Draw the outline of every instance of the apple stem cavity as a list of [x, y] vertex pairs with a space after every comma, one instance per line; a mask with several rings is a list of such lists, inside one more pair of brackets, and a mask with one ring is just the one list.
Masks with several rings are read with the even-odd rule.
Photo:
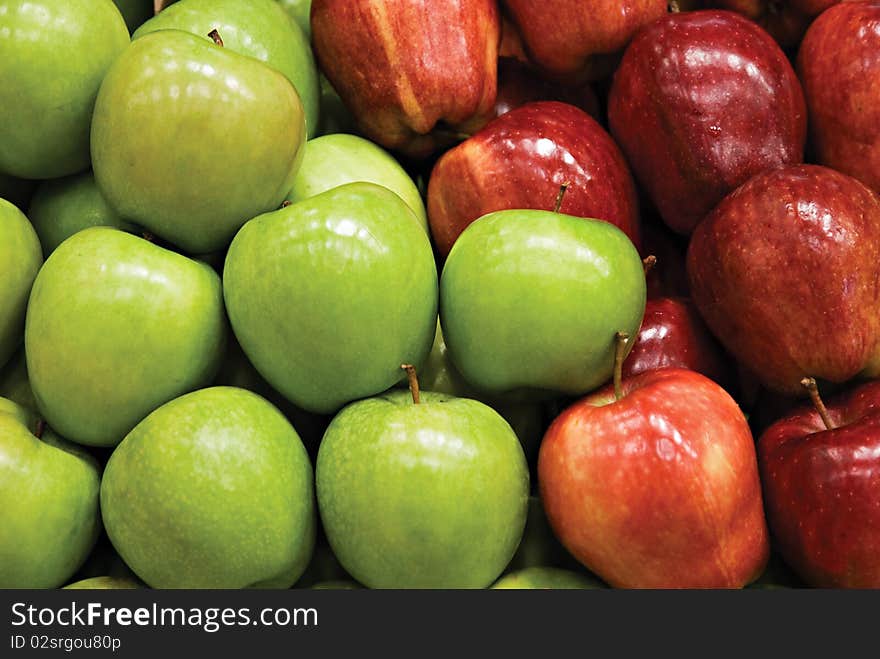
[[656, 256], [652, 255], [648, 255], [642, 262], [645, 275], [648, 275], [651, 270], [656, 266], [657, 260]]
[[801, 384], [808, 392], [812, 402], [816, 410], [819, 414], [827, 430], [832, 430], [836, 427], [831, 420], [829, 413], [819, 393], [817, 384], [815, 379], [811, 377], [806, 377], [801, 380]]
[[216, 28], [207, 34], [211, 37], [215, 44], [220, 47], [223, 47], [224, 45], [223, 41], [217, 29]]
[[292, 205], [292, 202], [290, 200], [286, 200], [284, 201], [283, 201], [280, 207], [282, 209]]
[[420, 391], [415, 366], [411, 364], [402, 364], [401, 368], [406, 371], [408, 380], [409, 387], [413, 402], [413, 404], [420, 404]]
[[629, 340], [629, 333], [619, 331], [615, 335], [614, 369], [613, 372], [613, 384], [615, 400], [619, 401], [623, 398], [622, 383], [622, 370], [625, 357], [626, 348]]
[[41, 439], [45, 431], [46, 427], [46, 423], [44, 419], [41, 418], [36, 421], [35, 427], [34, 434], [37, 439]]
[[151, 232], [147, 231], [143, 231], [141, 235], [144, 240], [151, 243], [155, 243], [156, 239], [155, 235]]
[[571, 184], [569, 181], [566, 181], [561, 184], [555, 200], [553, 211], [555, 213], [559, 212], [566, 192]]

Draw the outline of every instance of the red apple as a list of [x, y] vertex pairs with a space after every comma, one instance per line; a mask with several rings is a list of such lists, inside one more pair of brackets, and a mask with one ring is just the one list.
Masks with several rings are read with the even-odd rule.
[[809, 585], [830, 588], [880, 588], [880, 380], [860, 386], [830, 401], [823, 420], [821, 400], [816, 398], [817, 408], [804, 407], [769, 427], [760, 437], [758, 451], [768, 521], [780, 553]]
[[590, 395], [565, 410], [548, 429], [540, 449], [538, 469], [540, 492], [552, 529], [565, 547], [585, 566], [614, 587], [657, 588], [740, 588], [759, 576], [768, 560], [769, 546], [753, 439], [745, 417], [731, 397], [717, 384], [696, 372], [680, 369], [663, 369], [647, 372], [622, 382], [618, 398], [611, 387]]
[[880, 192], [880, 1], [866, 2], [845, 2], [827, 10], [811, 25], [800, 47], [797, 62], [809, 109], [811, 143], [818, 162], [853, 176]]
[[771, 34], [783, 47], [795, 47], [799, 43], [811, 21], [826, 9], [842, 0], [710, 0], [712, 6], [737, 12], [755, 21]]
[[794, 165], [757, 175], [722, 201], [694, 232], [689, 247], [687, 264], [693, 300], [710, 329], [733, 356], [751, 370], [766, 387], [783, 394], [802, 394], [801, 379], [809, 375], [841, 384], [877, 362], [880, 335], [880, 197], [855, 179], [830, 169], [813, 165]]
[[708, 377], [729, 391], [733, 383], [732, 368], [721, 347], [705, 325], [691, 301], [686, 298], [655, 298], [647, 301], [641, 327], [630, 352], [623, 365], [623, 377], [630, 377], [647, 371], [673, 367], [693, 370]]
[[587, 78], [595, 79], [609, 73], [609, 63], [616, 61], [616, 54], [624, 48], [637, 30], [644, 25], [665, 14], [668, 0], [531, 0], [504, 0], [504, 5], [522, 37], [530, 60], [556, 78], [569, 80]]
[[619, 226], [638, 246], [639, 242], [638, 207], [634, 183], [621, 153], [611, 138], [599, 124], [582, 110], [571, 105], [553, 101], [541, 101], [521, 106], [495, 119], [482, 130], [443, 155], [434, 166], [428, 183], [427, 204], [431, 232], [440, 254], [446, 256], [456, 239], [469, 224], [486, 213], [507, 209], [553, 209], [562, 183], [569, 183], [559, 209], [562, 213], [605, 220]]
[[456, 134], [476, 132], [492, 117], [496, 93], [496, 72], [501, 21], [495, 0], [448, 0], [427, 5], [409, 0], [313, 0], [311, 11], [312, 40], [319, 66], [355, 118], [361, 131], [369, 138], [385, 147], [415, 158], [424, 157], [454, 140]]
[[556, 100], [568, 103], [582, 109], [593, 117], [598, 119], [600, 113], [598, 98], [589, 83], [571, 86], [552, 83], [522, 61], [509, 57], [500, 57], [498, 61], [498, 85], [495, 106], [495, 115], [499, 116], [513, 109], [534, 101], [547, 100]]
[[699, 222], [728, 193], [754, 175], [778, 165], [802, 162], [806, 131], [806, 112], [801, 87], [788, 59], [775, 41], [755, 23], [732, 12], [706, 10], [666, 15], [641, 31], [631, 42], [615, 74], [609, 98], [609, 127], [664, 221], [676, 232], [688, 235]]

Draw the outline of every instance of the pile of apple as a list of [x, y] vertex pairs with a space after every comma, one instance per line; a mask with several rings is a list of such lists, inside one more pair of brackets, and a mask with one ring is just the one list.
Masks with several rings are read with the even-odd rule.
[[737, 588], [751, 585], [880, 588], [880, 346], [880, 1], [790, 0], [178, 0], [0, 0], [0, 588], [486, 588]]

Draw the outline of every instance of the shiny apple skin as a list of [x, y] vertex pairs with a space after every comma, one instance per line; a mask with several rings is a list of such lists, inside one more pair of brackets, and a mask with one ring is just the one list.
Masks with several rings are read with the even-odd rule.
[[689, 244], [687, 264], [693, 300], [710, 329], [731, 354], [754, 373], [765, 387], [782, 394], [804, 395], [800, 380], [809, 376], [841, 384], [857, 375], [878, 357], [880, 331], [880, 197], [853, 178], [827, 168], [813, 165], [796, 165], [760, 174], [731, 194], [698, 226]]
[[535, 209], [552, 210], [562, 183], [570, 183], [559, 210], [564, 214], [605, 220], [622, 229], [638, 248], [640, 239], [638, 204], [634, 182], [621, 152], [608, 133], [584, 111], [569, 104], [553, 101], [540, 101], [527, 104], [503, 114], [479, 132], [444, 154], [433, 168], [428, 184], [427, 203], [431, 232], [439, 253], [445, 257], [462, 231], [476, 219], [491, 212], [510, 209]]
[[504, 4], [520, 33], [530, 60], [541, 67], [548, 73], [560, 79], [587, 77], [596, 78], [606, 71], [602, 56], [612, 55], [624, 49], [638, 29], [665, 14], [667, 10], [667, 0], [540, 0], [505, 0]]
[[414, 158], [426, 157], [450, 139], [434, 129], [441, 123], [444, 130], [469, 134], [478, 130], [492, 117], [497, 87], [497, 62], [500, 37], [500, 15], [495, 0], [447, 0], [430, 4], [405, 0], [313, 0], [311, 11], [312, 40], [319, 66], [354, 117], [364, 135], [384, 147]]
[[716, 382], [729, 392], [732, 380], [732, 368], [717, 341], [711, 334], [691, 301], [685, 298], [656, 298], [647, 300], [642, 324], [631, 351], [623, 365], [623, 377], [627, 378], [647, 371], [672, 367], [688, 369], [702, 374]]
[[666, 224], [677, 232], [688, 236], [699, 222], [727, 194], [754, 175], [772, 167], [802, 161], [806, 134], [806, 111], [801, 86], [790, 63], [778, 44], [754, 22], [729, 11], [706, 10], [667, 15], [641, 31], [631, 42], [615, 74], [609, 98], [608, 114], [610, 129]]
[[810, 407], [804, 407], [770, 426], [759, 438], [758, 451], [767, 515], [776, 545], [788, 564], [810, 585], [828, 588], [880, 588], [880, 382], [872, 381], [826, 403], [836, 429], [827, 431], [817, 412]]
[[880, 193], [880, 1], [868, 2], [844, 2], [827, 10], [813, 23], [804, 38], [798, 54], [797, 65], [804, 88], [810, 115], [810, 137], [817, 161], [854, 177]]
[[585, 398], [566, 409], [550, 426], [541, 446], [538, 468], [540, 492], [553, 531], [570, 553], [611, 586], [629, 588], [741, 588], [760, 575], [768, 559], [769, 545], [753, 438], [745, 418], [733, 399], [714, 382], [695, 372], [678, 368], [646, 372], [623, 382], [624, 397], [616, 403], [610, 387]]

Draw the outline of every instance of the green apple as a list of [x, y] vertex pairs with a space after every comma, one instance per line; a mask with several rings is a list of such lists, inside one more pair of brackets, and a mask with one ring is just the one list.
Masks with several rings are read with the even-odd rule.
[[0, 368], [0, 397], [6, 398], [19, 405], [30, 410], [37, 411], [37, 405], [28, 379], [25, 353], [23, 347], [13, 355], [6, 365]]
[[102, 194], [118, 214], [191, 253], [205, 254], [224, 248], [244, 222], [258, 214], [278, 208], [288, 192], [301, 159], [301, 150], [305, 137], [305, 122], [298, 92], [284, 75], [259, 61], [180, 30], [162, 30], [136, 38], [111, 67], [99, 91], [92, 123], [91, 143], [94, 174]]
[[320, 93], [317, 68], [309, 39], [275, 0], [180, 0], [142, 25], [133, 35], [133, 40], [158, 30], [175, 29], [186, 31], [210, 41], [209, 33], [214, 29], [218, 31], [225, 47], [234, 52], [249, 56], [264, 62], [281, 72], [293, 83], [301, 99], [306, 119], [308, 137], [317, 134], [320, 112]]
[[43, 249], [43, 254], [47, 257], [66, 239], [80, 230], [94, 226], [109, 226], [132, 232], [137, 231], [137, 227], [119, 217], [102, 196], [95, 182], [93, 174], [89, 171], [72, 176], [43, 182], [37, 189], [31, 201], [28, 211], [28, 216], [36, 231]]
[[68, 175], [89, 168], [89, 129], [92, 112], [100, 85], [108, 69], [129, 43], [129, 32], [120, 13], [111, 0], [0, 0], [0, 85], [4, 100], [0, 105], [0, 171], [22, 178], [52, 178]]
[[634, 337], [640, 326], [646, 302], [646, 284], [641, 258], [629, 238], [611, 223], [540, 210], [503, 210], [479, 218], [463, 232], [448, 255], [441, 277], [440, 318], [451, 359], [468, 382], [482, 390], [498, 393], [530, 391], [538, 395], [561, 394], [576, 396], [591, 391], [611, 378], [617, 331]]
[[306, 36], [307, 40], [311, 38], [311, 30], [310, 15], [312, 0], [277, 0], [279, 4], [297, 24]]
[[116, 589], [141, 589], [145, 586], [137, 580], [123, 577], [100, 576], [81, 580], [64, 586], [63, 589], [84, 589], [93, 590]]
[[34, 414], [7, 400], [0, 399], [0, 525], [0, 588], [57, 588], [68, 580], [87, 557], [100, 531], [100, 517], [98, 506], [100, 479], [99, 468], [94, 459], [45, 428], [38, 438], [39, 432]]
[[294, 203], [304, 200], [343, 184], [360, 181], [376, 183], [390, 189], [401, 197], [415, 214], [424, 230], [429, 231], [425, 206], [420, 193], [410, 176], [393, 156], [373, 142], [354, 135], [339, 133], [315, 138], [308, 141], [305, 147], [303, 161], [287, 199]]
[[430, 241], [403, 200], [390, 190], [372, 183], [359, 182], [344, 185], [249, 221], [237, 234], [228, 251], [224, 272], [224, 298], [235, 335], [254, 367], [277, 390], [299, 407], [318, 413], [332, 413], [350, 401], [383, 392], [402, 378], [401, 363], [421, 364], [429, 352], [435, 331], [437, 307], [437, 273]]
[[289, 588], [300, 576], [309, 562], [315, 539], [315, 510], [312, 466], [296, 431], [276, 408], [256, 394], [232, 387], [212, 387], [181, 396], [151, 413], [117, 446], [108, 462], [101, 487], [101, 508], [107, 533], [123, 559], [144, 582], [153, 588]]
[[14, 205], [0, 198], [0, 285], [0, 368], [6, 363], [20, 346], [23, 334], [26, 309], [30, 292], [35, 279], [43, 263], [42, 251], [38, 237], [27, 217]]
[[139, 421], [162, 404], [182, 394], [208, 384], [216, 373], [223, 353], [227, 329], [219, 276], [208, 266], [121, 231], [105, 227], [94, 227], [75, 234], [55, 250], [38, 274], [27, 310], [25, 345], [30, 382], [40, 410], [52, 427], [69, 439], [86, 445], [115, 446]]
[[332, 421], [321, 444], [316, 466], [316, 484], [321, 520], [336, 557], [353, 578], [370, 588], [485, 588], [495, 580], [509, 562], [520, 541], [526, 519], [529, 488], [528, 467], [518, 439], [506, 421], [492, 409], [478, 401], [422, 391], [417, 405], [406, 391], [394, 391], [378, 397], [355, 402], [344, 408]]
[[535, 566], [506, 574], [492, 585], [491, 589], [547, 589], [551, 590], [566, 589], [587, 589], [606, 588], [604, 584], [597, 579], [586, 574], [560, 568], [540, 566]]
[[132, 33], [142, 24], [154, 15], [154, 0], [113, 0], [123, 17], [130, 33]]

